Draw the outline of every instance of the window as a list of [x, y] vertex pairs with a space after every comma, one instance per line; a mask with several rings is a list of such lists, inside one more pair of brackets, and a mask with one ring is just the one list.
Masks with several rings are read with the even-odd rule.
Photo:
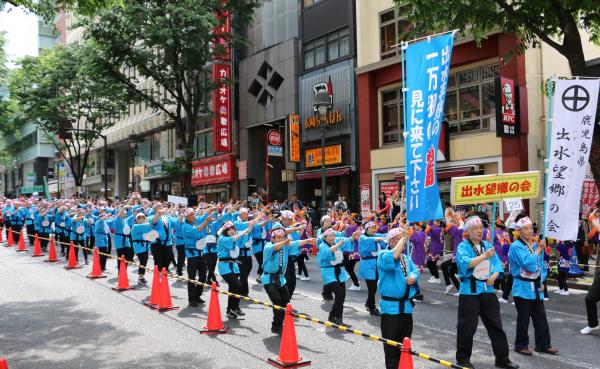
[[350, 55], [350, 40], [348, 28], [346, 28], [339, 31], [333, 32], [325, 36], [309, 42], [305, 43], [303, 48], [304, 56], [304, 69], [307, 70], [315, 67]]
[[384, 145], [398, 143], [403, 141], [402, 130], [403, 132], [403, 112], [402, 91], [400, 87], [395, 89], [382, 92], [382, 141]]
[[195, 152], [195, 158], [200, 159], [212, 156], [214, 155], [213, 146], [213, 133], [211, 129], [210, 131], [200, 132], [196, 133], [195, 140], [195, 146], [194, 144]]
[[[449, 122], [449, 133], [453, 134], [483, 131], [488, 131], [495, 128], [495, 100], [494, 77], [498, 75], [498, 65], [494, 64], [450, 74], [444, 109], [443, 119]], [[383, 145], [399, 143], [403, 141], [403, 104], [401, 87], [389, 90], [383, 91], [381, 98], [382, 120], [381, 128]]]
[[498, 65], [489, 65], [452, 74], [449, 80], [444, 113], [444, 119], [448, 121], [451, 134], [474, 131], [488, 130], [495, 127], [494, 77], [498, 75]]
[[380, 54], [382, 59], [388, 58], [400, 54], [400, 49], [396, 45], [401, 41], [406, 40], [408, 35], [412, 29], [412, 24], [403, 14], [403, 9], [391, 9], [379, 14], [380, 30]]

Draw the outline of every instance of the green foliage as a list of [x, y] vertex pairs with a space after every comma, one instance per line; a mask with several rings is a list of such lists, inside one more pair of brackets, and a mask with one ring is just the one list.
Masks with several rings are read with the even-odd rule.
[[[219, 54], [225, 51], [220, 47], [212, 49], [215, 39], [213, 31], [222, 21], [215, 15], [227, 11], [235, 16], [235, 26], [241, 30], [244, 23], [250, 21], [258, 0], [228, 0], [224, 6], [222, 0], [170, 0], [128, 0], [123, 7], [115, 6], [97, 13], [95, 17], [84, 18], [80, 25], [84, 27], [86, 40], [93, 43], [98, 49], [96, 62], [103, 74], [119, 83], [157, 112], [163, 113], [175, 125], [178, 137], [186, 154], [192, 147], [200, 116], [211, 114], [208, 104], [215, 87], [211, 80], [208, 66], [215, 53]], [[173, 169], [172, 173], [180, 173], [190, 176], [192, 155], [186, 155], [176, 161], [181, 170]], [[221, 35], [233, 47], [245, 44], [244, 38], [238, 33]], [[186, 186], [190, 181], [183, 179]]]
[[[49, 137], [71, 168], [77, 185], [80, 183], [89, 153], [103, 130], [112, 126], [126, 109], [131, 100], [129, 93], [118, 84], [98, 73], [95, 58], [96, 50], [90, 43], [80, 45], [58, 46], [52, 49], [43, 50], [38, 57], [26, 57], [20, 60], [20, 68], [10, 75], [9, 82], [10, 98], [17, 102], [19, 111], [23, 119], [35, 122]], [[61, 129], [68, 129], [72, 136], [59, 140], [54, 136]]]
[[4, 85], [4, 82], [8, 72], [8, 70], [6, 66], [7, 59], [5, 49], [6, 43], [5, 32], [0, 32], [0, 86]]
[[0, 10], [4, 2], [16, 6], [22, 6], [32, 12], [41, 16], [47, 21], [52, 21], [58, 12], [62, 10], [82, 15], [91, 16], [97, 11], [101, 9], [116, 5], [122, 6], [124, 1], [125, 0], [10, 0], [4, 1], [0, 0]]

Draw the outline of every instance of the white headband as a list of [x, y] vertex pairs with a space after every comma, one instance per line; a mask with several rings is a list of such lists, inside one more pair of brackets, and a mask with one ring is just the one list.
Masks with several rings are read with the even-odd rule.
[[402, 233], [402, 230], [399, 228], [393, 228], [388, 232], [386, 237], [388, 241], [392, 239]]
[[464, 229], [465, 231], [469, 231], [472, 227], [478, 225], [482, 225], [482, 222], [480, 218], [476, 216], [475, 216], [468, 218], [464, 225]]
[[515, 229], [518, 230], [528, 225], [532, 225], [532, 222], [529, 217], [524, 217], [515, 223]]

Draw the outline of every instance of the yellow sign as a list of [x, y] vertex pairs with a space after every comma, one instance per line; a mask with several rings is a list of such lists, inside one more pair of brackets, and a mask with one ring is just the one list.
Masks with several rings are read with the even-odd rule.
[[322, 122], [327, 125], [330, 126], [341, 123], [343, 120], [343, 116], [339, 110], [334, 110], [323, 116], [319, 115], [314, 115], [307, 118], [304, 123], [304, 129], [315, 128], [320, 127]]
[[290, 114], [289, 118], [290, 126], [289, 143], [290, 151], [289, 149], [290, 154], [289, 161], [292, 162], [300, 162], [300, 130], [299, 115], [295, 114]]
[[451, 179], [451, 203], [454, 205], [462, 205], [495, 202], [505, 199], [521, 199], [534, 198], [538, 197], [540, 181], [540, 171], [530, 171], [528, 172], [522, 172], [493, 175], [487, 175], [464, 177], [455, 177]]
[[[342, 162], [341, 144], [336, 145], [328, 146], [325, 147], [325, 164], [327, 165], [338, 164]], [[322, 165], [322, 148], [318, 148], [308, 149], [305, 152], [305, 157], [306, 167], [314, 167]]]

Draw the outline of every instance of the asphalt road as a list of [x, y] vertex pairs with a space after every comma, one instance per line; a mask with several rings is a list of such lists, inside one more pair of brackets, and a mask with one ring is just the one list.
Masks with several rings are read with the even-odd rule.
[[[120, 294], [109, 289], [116, 284], [116, 261], [109, 261], [109, 275], [107, 279], [91, 280], [86, 277], [92, 266], [70, 271], [65, 270], [62, 263], [45, 263], [27, 254], [0, 247], [0, 357], [6, 356], [10, 369], [139, 368], [269, 368], [265, 360], [278, 354], [280, 338], [270, 332], [271, 310], [257, 305], [241, 302], [246, 315], [244, 320], [224, 321], [231, 329], [230, 334], [215, 336], [200, 335], [198, 331], [206, 322], [208, 305], [192, 308], [187, 306], [186, 283], [170, 281], [173, 300], [182, 309], [161, 313], [147, 309], [141, 302], [150, 296], [148, 286]], [[575, 292], [569, 297], [551, 294], [551, 300], [546, 304], [553, 344], [560, 350], [560, 356], [537, 354], [528, 358], [511, 352], [511, 358], [524, 369], [549, 368], [600, 368], [600, 334], [583, 336], [578, 333], [586, 324], [583, 292]], [[296, 321], [296, 332], [301, 355], [312, 360], [312, 366], [318, 368], [384, 368], [382, 344], [305, 321]], [[443, 295], [443, 286], [427, 284], [428, 275], [424, 274], [420, 285], [426, 300], [417, 304], [414, 317], [413, 350], [454, 362], [457, 297]], [[326, 319], [332, 304], [321, 301], [321, 280], [313, 257], [308, 264], [311, 281], [299, 281], [292, 302], [295, 309], [321, 319]], [[380, 335], [379, 320], [368, 315], [364, 308], [366, 291], [347, 291], [344, 320], [354, 328], [372, 334]], [[481, 323], [476, 335], [472, 361], [476, 368], [493, 368], [490, 341]], [[514, 306], [502, 304], [502, 320], [511, 345], [514, 340], [516, 312]], [[252, 279], [251, 296], [268, 302], [267, 295]], [[415, 368], [443, 368], [437, 364], [414, 358]], [[138, 277], [130, 267], [129, 279], [134, 285]], [[223, 310], [226, 305], [226, 296], [220, 296], [220, 303]], [[533, 327], [529, 334], [533, 341]], [[203, 299], [208, 300], [207, 290]]]

